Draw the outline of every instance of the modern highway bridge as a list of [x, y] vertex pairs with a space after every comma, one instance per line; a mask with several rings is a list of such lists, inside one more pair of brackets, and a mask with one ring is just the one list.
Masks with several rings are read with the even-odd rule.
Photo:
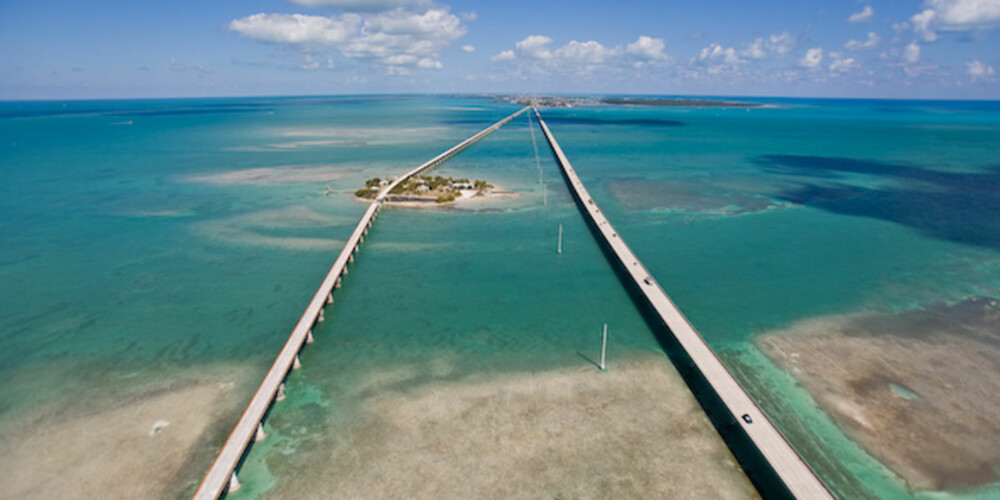
[[366, 210], [281, 350], [194, 494], [194, 500], [215, 500], [238, 489], [237, 469], [253, 441], [264, 438], [263, 423], [269, 409], [284, 398], [284, 383], [290, 372], [300, 366], [298, 355], [305, 345], [313, 341], [312, 330], [315, 324], [324, 320], [324, 308], [333, 303], [333, 289], [339, 285], [379, 211], [391, 190], [408, 179], [440, 164], [530, 109], [534, 111], [576, 201], [596, 230], [595, 235], [609, 249], [635, 286], [673, 335], [753, 445], [792, 495], [801, 499], [833, 499], [832, 495], [810, 467], [797, 453], [717, 357], [615, 230], [589, 194], [537, 109], [525, 107], [394, 180], [382, 189]]
[[532, 108], [555, 155], [576, 202], [582, 207], [599, 236], [615, 257], [620, 270], [624, 271], [675, 338], [731, 414], [732, 418], [743, 430], [791, 494], [799, 499], [832, 499], [832, 495], [815, 473], [776, 428], [710, 348], [613, 227], [588, 192], [537, 109]]

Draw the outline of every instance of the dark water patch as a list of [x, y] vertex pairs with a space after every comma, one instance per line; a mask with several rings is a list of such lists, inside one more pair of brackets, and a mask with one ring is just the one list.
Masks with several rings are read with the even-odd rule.
[[654, 118], [608, 118], [553, 115], [545, 118], [547, 123], [587, 125], [616, 125], [650, 127], [676, 127], [687, 126], [688, 124], [682, 121]]
[[[915, 166], [851, 158], [790, 155], [766, 155], [752, 159], [766, 171], [798, 177], [796, 185], [779, 193], [777, 199], [798, 204], [811, 206], [839, 214], [875, 218], [909, 226], [931, 236], [961, 243], [1000, 249], [1000, 165], [992, 166], [978, 172], [947, 172]], [[864, 174], [898, 182], [876, 187], [864, 187], [835, 181], [846, 178], [846, 174]]]

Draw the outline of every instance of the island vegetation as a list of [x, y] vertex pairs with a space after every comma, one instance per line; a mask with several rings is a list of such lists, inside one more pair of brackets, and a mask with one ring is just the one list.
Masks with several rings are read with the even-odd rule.
[[[389, 201], [424, 201], [440, 203], [447, 203], [463, 197], [482, 196], [489, 194], [495, 186], [483, 180], [457, 179], [450, 177], [418, 175], [406, 180], [393, 188], [389, 194]], [[365, 187], [356, 191], [355, 196], [364, 199], [374, 199], [382, 188], [391, 183], [391, 180], [376, 178], [366, 180]]]

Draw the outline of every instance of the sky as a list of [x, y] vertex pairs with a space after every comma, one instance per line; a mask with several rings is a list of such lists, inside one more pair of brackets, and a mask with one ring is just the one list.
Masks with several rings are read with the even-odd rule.
[[348, 0], [30, 0], [0, 0], [0, 100], [394, 93], [547, 93], [967, 99], [1000, 99], [1000, 0], [812, 0], [702, 1]]

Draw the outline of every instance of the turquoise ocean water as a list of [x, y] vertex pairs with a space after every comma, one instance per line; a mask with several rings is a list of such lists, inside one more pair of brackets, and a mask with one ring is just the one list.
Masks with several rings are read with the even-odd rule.
[[[350, 195], [366, 178], [403, 173], [518, 108], [483, 97], [352, 96], [340, 97], [0, 103], [0, 281], [0, 421], [42, 405], [87, 398], [113, 384], [205, 365], [240, 364], [263, 375], [365, 207]], [[842, 495], [899, 498], [931, 496], [988, 497], [999, 492], [995, 486], [959, 493], [915, 493], [845, 436], [795, 382], [753, 348], [755, 336], [816, 316], [865, 312], [896, 312], [978, 296], [1000, 297], [1000, 163], [1000, 103], [751, 99], [768, 106], [756, 108], [670, 108], [603, 106], [543, 110], [544, 116], [590, 191], [620, 232], [713, 347], [740, 367], [741, 376], [809, 460], [822, 455], [821, 473]], [[445, 164], [435, 173], [488, 180], [520, 195], [443, 210], [388, 209], [380, 215], [330, 314], [289, 385], [289, 404], [275, 410], [268, 421], [273, 437], [251, 452], [241, 477], [251, 497], [275, 486], [281, 460], [308, 465], [312, 436], [335, 431], [366, 377], [381, 370], [447, 361], [449, 376], [541, 370], [578, 364], [593, 355], [602, 323], [613, 325], [612, 359], [660, 349], [574, 207], [538, 127], [524, 115]], [[564, 254], [554, 253], [559, 224], [564, 227]], [[425, 379], [443, 377], [429, 368]]]

